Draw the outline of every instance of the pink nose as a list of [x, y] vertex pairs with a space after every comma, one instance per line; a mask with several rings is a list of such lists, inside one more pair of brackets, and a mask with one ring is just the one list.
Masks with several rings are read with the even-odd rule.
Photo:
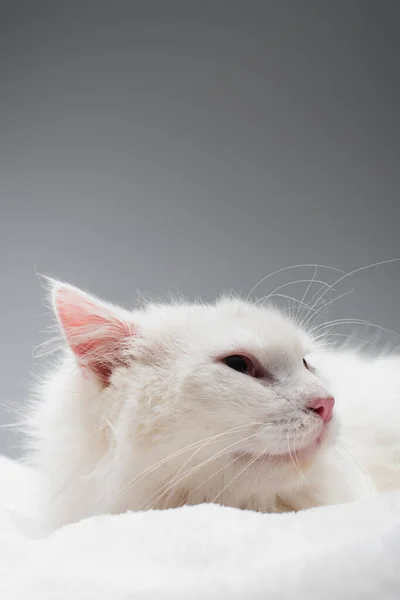
[[329, 396], [325, 397], [319, 397], [314, 399], [309, 403], [307, 408], [319, 415], [324, 423], [328, 423], [332, 417], [333, 409], [335, 402], [334, 398]]

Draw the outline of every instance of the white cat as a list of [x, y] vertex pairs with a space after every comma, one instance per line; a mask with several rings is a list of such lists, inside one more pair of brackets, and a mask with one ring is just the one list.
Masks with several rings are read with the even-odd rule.
[[41, 475], [40, 509], [47, 524], [54, 527], [95, 514], [172, 507], [209, 502], [262, 511], [283, 511], [354, 500], [373, 493], [400, 487], [400, 358], [365, 359], [353, 352], [324, 350], [303, 328], [273, 308], [260, 307], [238, 299], [224, 298], [213, 304], [150, 305], [133, 313], [99, 300], [67, 284], [52, 283], [52, 303], [66, 342], [66, 355], [41, 386], [27, 423], [31, 442], [28, 458]]

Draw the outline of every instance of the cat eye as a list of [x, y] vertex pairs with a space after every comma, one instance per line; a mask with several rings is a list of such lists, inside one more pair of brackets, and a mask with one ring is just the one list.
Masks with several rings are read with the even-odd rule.
[[251, 359], [246, 356], [240, 355], [232, 355], [224, 358], [222, 362], [230, 368], [236, 371], [253, 377], [257, 377], [257, 369]]
[[310, 367], [305, 358], [303, 358], [303, 363], [304, 367], [308, 370], [310, 370]]

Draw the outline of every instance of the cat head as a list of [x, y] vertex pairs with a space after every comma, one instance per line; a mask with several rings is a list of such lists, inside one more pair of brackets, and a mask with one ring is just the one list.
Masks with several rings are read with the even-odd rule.
[[[207, 479], [212, 482], [211, 490], [223, 493], [222, 487], [232, 475], [239, 474], [231, 484], [231, 492], [244, 483], [249, 473], [277, 491], [298, 478], [299, 464], [305, 466], [312, 461], [331, 428], [333, 401], [325, 385], [307, 357], [316, 349], [312, 337], [273, 307], [262, 307], [234, 298], [223, 298], [212, 304], [149, 305], [141, 310], [128, 311], [98, 299], [70, 285], [52, 282], [52, 304], [66, 344], [68, 355], [62, 393], [63, 403], [74, 405], [75, 418], [85, 421], [85, 430], [79, 443], [91, 453], [91, 440], [102, 435], [98, 448], [102, 457], [111, 456], [121, 477], [119, 497], [124, 484], [146, 468], [148, 480], [177, 481], [176, 489], [171, 483], [165, 493], [184, 489], [186, 494], [198, 486], [201, 499], [211, 500]], [[161, 493], [141, 508], [161, 505]], [[125, 508], [139, 508], [131, 495]]]

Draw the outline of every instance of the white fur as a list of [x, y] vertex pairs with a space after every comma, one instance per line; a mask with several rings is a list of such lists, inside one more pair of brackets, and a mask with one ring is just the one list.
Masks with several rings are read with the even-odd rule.
[[[42, 476], [40, 507], [48, 524], [53, 527], [95, 514], [213, 502], [266, 512], [293, 510], [354, 500], [374, 493], [400, 488], [400, 358], [367, 359], [347, 351], [329, 351], [318, 346], [307, 332], [273, 308], [260, 307], [237, 299], [225, 298], [212, 305], [152, 305], [131, 313], [87, 296], [75, 288], [56, 284], [53, 299], [64, 334], [71, 346], [53, 372], [43, 382], [29, 418], [30, 450], [28, 457]], [[108, 358], [91, 353], [83, 359], [74, 355], [76, 336], [70, 334], [57, 305], [57, 292], [65, 290], [77, 300], [70, 309], [79, 311], [79, 297], [112, 324], [123, 323], [131, 334], [120, 341], [119, 357], [116, 338], [112, 343], [112, 375], [105, 385], [90, 367], [94, 355], [97, 363]], [[327, 440], [319, 448], [303, 453], [299, 450], [309, 445], [323, 429], [319, 417], [304, 410], [311, 398], [331, 392], [337, 401]], [[274, 378], [256, 379], [231, 369], [216, 359], [243, 352], [253, 355]], [[98, 340], [108, 327], [84, 329], [84, 316], [78, 334]], [[236, 450], [258, 457], [253, 463], [234, 456]], [[302, 363], [306, 354], [314, 370], [310, 372]], [[104, 355], [107, 346], [98, 346]]]

